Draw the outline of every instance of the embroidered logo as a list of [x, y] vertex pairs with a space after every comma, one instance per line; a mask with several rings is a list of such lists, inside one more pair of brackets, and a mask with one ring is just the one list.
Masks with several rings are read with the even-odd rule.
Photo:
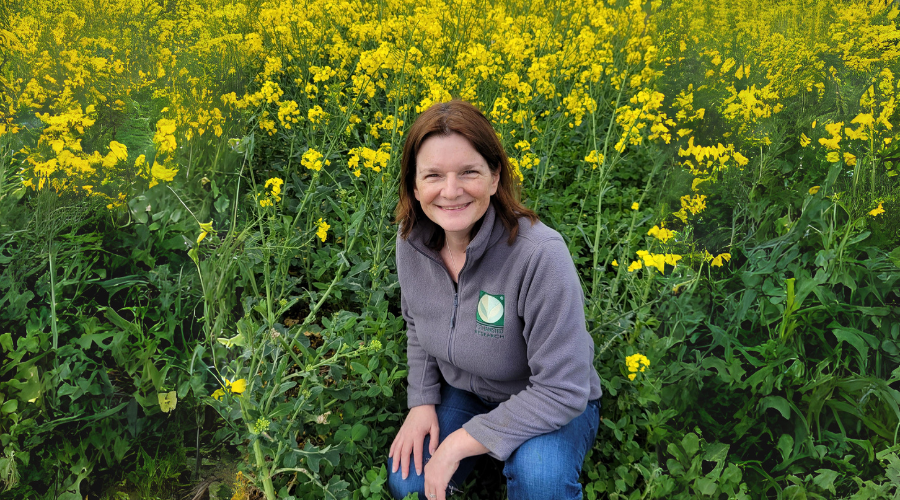
[[476, 314], [476, 333], [482, 336], [486, 337], [499, 339], [503, 338], [504, 316], [504, 295], [492, 295], [480, 290]]

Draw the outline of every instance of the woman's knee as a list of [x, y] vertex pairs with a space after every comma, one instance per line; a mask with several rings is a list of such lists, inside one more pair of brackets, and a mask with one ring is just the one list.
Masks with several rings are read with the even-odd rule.
[[572, 457], [549, 453], [545, 450], [540, 453], [524, 453], [507, 460], [504, 471], [507, 481], [508, 492], [510, 500], [565, 500], [582, 498], [582, 489], [579, 479], [582, 464], [573, 462]]
[[530, 439], [521, 445], [507, 460], [504, 468], [510, 499], [514, 500], [535, 499], [582, 499], [582, 488], [579, 482], [579, 478], [586, 453], [592, 444], [597, 428], [589, 418], [593, 415], [583, 415], [557, 431]]
[[392, 458], [389, 458], [387, 466], [388, 473], [387, 484], [388, 491], [395, 500], [401, 500], [413, 493], [418, 493], [420, 499], [424, 499], [424, 476], [417, 475], [413, 466], [411, 466], [407, 478], [403, 480], [402, 471], [398, 468], [397, 472], [392, 472], [393, 468]]

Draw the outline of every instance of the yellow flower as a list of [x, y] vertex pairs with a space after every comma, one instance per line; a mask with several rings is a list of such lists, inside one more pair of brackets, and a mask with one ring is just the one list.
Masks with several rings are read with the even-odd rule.
[[826, 156], [826, 160], [831, 163], [835, 163], [839, 161], [840, 161], [840, 155], [838, 151], [830, 151]]
[[885, 213], [885, 211], [883, 208], [883, 203], [879, 201], [878, 207], [868, 212], [869, 216], [876, 217], [881, 214]]
[[628, 272], [632, 272], [638, 269], [642, 269], [642, 262], [638, 260], [639, 261], [634, 261], [630, 264], [628, 268]]
[[213, 222], [211, 221], [207, 223], [199, 223], [200, 228], [201, 232], [196, 241], [197, 245], [209, 234], [207, 233], [213, 232], [213, 227], [212, 229]]
[[811, 139], [804, 134], [806, 133], [801, 133], [800, 140], [801, 147], [805, 147], [809, 145], [811, 143]]
[[225, 383], [224, 388], [217, 389], [211, 396], [219, 401], [226, 392], [238, 394], [243, 393], [246, 389], [246, 379], [240, 379], [233, 382], [229, 381], [228, 379], [224, 379]]
[[316, 234], [321, 240], [323, 243], [326, 239], [328, 230], [331, 226], [320, 217], [316, 223], [318, 227]]
[[592, 150], [584, 159], [584, 161], [593, 165], [593, 168], [597, 168], [597, 166], [603, 163], [604, 158], [603, 154], [598, 153], [596, 150]]
[[115, 141], [111, 141], [109, 145], [111, 154], [118, 160], [124, 160], [128, 158], [127, 148], [125, 145]]
[[178, 172], [178, 169], [174, 168], [170, 168], [163, 164], [155, 161], [151, 169], [151, 173], [152, 179], [150, 185], [152, 187], [160, 182], [170, 182], [174, 179]]
[[639, 208], [639, 203], [635, 202], [631, 205], [631, 209], [634, 210], [638, 210]]
[[821, 188], [817, 184], [817, 186], [810, 187], [808, 191], [810, 195], [814, 195], [818, 193], [819, 192]]
[[640, 353], [637, 353], [626, 357], [626, 369], [630, 372], [628, 376], [629, 380], [634, 380], [638, 372], [643, 372], [650, 366], [650, 362], [648, 358]]
[[302, 155], [301, 162], [303, 166], [310, 170], [319, 171], [325, 165], [330, 165], [330, 160], [323, 160], [323, 155], [314, 149], [310, 149]]
[[656, 267], [661, 273], [665, 271], [666, 260], [665, 255], [661, 254], [649, 254], [643, 257], [644, 264], [648, 267]]
[[269, 178], [264, 185], [264, 191], [258, 195], [258, 198], [262, 198], [259, 202], [261, 207], [273, 206], [273, 202], [280, 202], [281, 200], [280, 194], [282, 190], [283, 180], [279, 178]]
[[246, 389], [246, 383], [247, 383], [245, 379], [239, 379], [232, 383], [231, 383], [226, 380], [226, 385], [230, 388], [230, 392], [239, 394], [244, 392]]
[[647, 234], [656, 238], [665, 243], [670, 239], [674, 237], [674, 232], [665, 228], [661, 228], [655, 225], [649, 230]]
[[730, 253], [722, 253], [715, 257], [711, 262], [711, 266], [716, 267], [723, 267], [724, 263], [729, 261], [731, 257]]
[[857, 161], [856, 156], [850, 153], [846, 152], [843, 155], [843, 157], [844, 161], [847, 166], [855, 166]]
[[611, 264], [612, 266], [616, 267], [620, 266], [619, 265], [616, 259], [614, 259]]
[[666, 254], [663, 256], [666, 264], [668, 264], [672, 266], [676, 266], [678, 260], [681, 260], [682, 256], [675, 254]]

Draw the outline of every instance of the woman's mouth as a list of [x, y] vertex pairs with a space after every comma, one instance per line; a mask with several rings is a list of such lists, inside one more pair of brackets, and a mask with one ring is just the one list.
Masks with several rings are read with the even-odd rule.
[[438, 207], [445, 211], [459, 211], [464, 209], [468, 207], [471, 203], [471, 202], [463, 204], [450, 206], [442, 206]]

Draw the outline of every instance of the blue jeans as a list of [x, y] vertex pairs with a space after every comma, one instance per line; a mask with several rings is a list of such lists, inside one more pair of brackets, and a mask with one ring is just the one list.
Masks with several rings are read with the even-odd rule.
[[[534, 437], [522, 444], [505, 462], [503, 471], [507, 481], [508, 497], [512, 500], [565, 500], [582, 498], [582, 489], [579, 478], [585, 456], [595, 440], [599, 424], [599, 400], [589, 402], [584, 412], [569, 423], [556, 431]], [[497, 407], [499, 403], [490, 403], [467, 391], [457, 389], [444, 382], [441, 393], [442, 403], [436, 406], [441, 441], [460, 428], [474, 416], [488, 412]], [[395, 499], [399, 500], [411, 493], [418, 492], [420, 500], [427, 500], [424, 493], [424, 476], [416, 475], [414, 467], [411, 463], [407, 480], [402, 479], [402, 470], [392, 473], [392, 459], [388, 459], [388, 490]], [[475, 466], [479, 457], [475, 456], [462, 460], [448, 487], [447, 495], [460, 491], [465, 479]], [[423, 444], [423, 464], [430, 458], [428, 435]]]

